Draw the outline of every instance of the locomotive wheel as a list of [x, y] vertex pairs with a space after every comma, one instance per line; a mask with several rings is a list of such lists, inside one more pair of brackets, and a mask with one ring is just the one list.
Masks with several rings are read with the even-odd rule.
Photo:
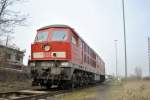
[[32, 81], [32, 86], [38, 86], [39, 85], [38, 82], [34, 81]]
[[46, 85], [46, 89], [50, 89], [52, 85], [50, 82], [47, 82]]
[[70, 86], [71, 84], [70, 88], [72, 89], [76, 87], [77, 79], [76, 80], [76, 76], [77, 75], [73, 74], [71, 79], [71, 83]]
[[72, 89], [76, 87], [76, 84], [77, 82], [75, 74], [73, 74], [71, 80], [69, 81], [63, 82], [61, 85], [62, 89]]

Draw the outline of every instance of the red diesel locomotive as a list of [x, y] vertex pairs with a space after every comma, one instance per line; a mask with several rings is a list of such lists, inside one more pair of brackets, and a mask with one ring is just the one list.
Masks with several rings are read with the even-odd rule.
[[44, 27], [43, 27], [37, 30], [37, 34], [34, 42], [31, 46], [31, 58], [29, 61], [29, 65], [31, 69], [31, 75], [33, 79], [32, 84], [35, 85], [40, 85], [45, 87], [50, 88], [53, 86], [56, 86], [65, 88], [83, 86], [83, 85], [92, 84], [98, 82], [103, 82], [105, 79], [105, 64], [104, 62], [96, 52], [88, 46], [85, 42], [77, 33], [74, 29], [66, 25], [52, 25]]

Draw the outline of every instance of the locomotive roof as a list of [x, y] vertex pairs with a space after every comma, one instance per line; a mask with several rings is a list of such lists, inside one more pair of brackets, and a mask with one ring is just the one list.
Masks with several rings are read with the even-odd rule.
[[42, 27], [41, 28], [36, 31], [38, 31], [50, 28], [67, 28], [71, 29], [74, 33], [75, 34], [81, 38], [75, 30], [71, 27], [67, 25], [63, 24], [52, 24], [54, 25], [50, 25]]
[[42, 27], [39, 29], [37, 30], [41, 30], [46, 29], [52, 27], [65, 28], [71, 28], [72, 29], [70, 26], [62, 24], [53, 24], [55, 25], [50, 25]]

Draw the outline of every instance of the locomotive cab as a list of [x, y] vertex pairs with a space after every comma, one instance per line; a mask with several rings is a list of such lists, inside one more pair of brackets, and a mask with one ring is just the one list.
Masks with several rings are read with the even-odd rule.
[[[33, 55], [32, 56], [32, 60], [68, 60], [70, 58], [69, 55], [69, 34], [67, 30], [58, 28], [52, 28], [54, 29], [44, 30], [39, 30], [37, 33], [34, 44], [32, 44], [32, 51], [31, 51]], [[39, 53], [40, 51], [40, 55]]]

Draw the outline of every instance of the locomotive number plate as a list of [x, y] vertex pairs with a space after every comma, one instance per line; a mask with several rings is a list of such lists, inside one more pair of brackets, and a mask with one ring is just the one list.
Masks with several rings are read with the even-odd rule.
[[36, 58], [43, 58], [44, 57], [44, 53], [42, 52], [35, 52], [37, 53], [33, 53], [33, 57]]

